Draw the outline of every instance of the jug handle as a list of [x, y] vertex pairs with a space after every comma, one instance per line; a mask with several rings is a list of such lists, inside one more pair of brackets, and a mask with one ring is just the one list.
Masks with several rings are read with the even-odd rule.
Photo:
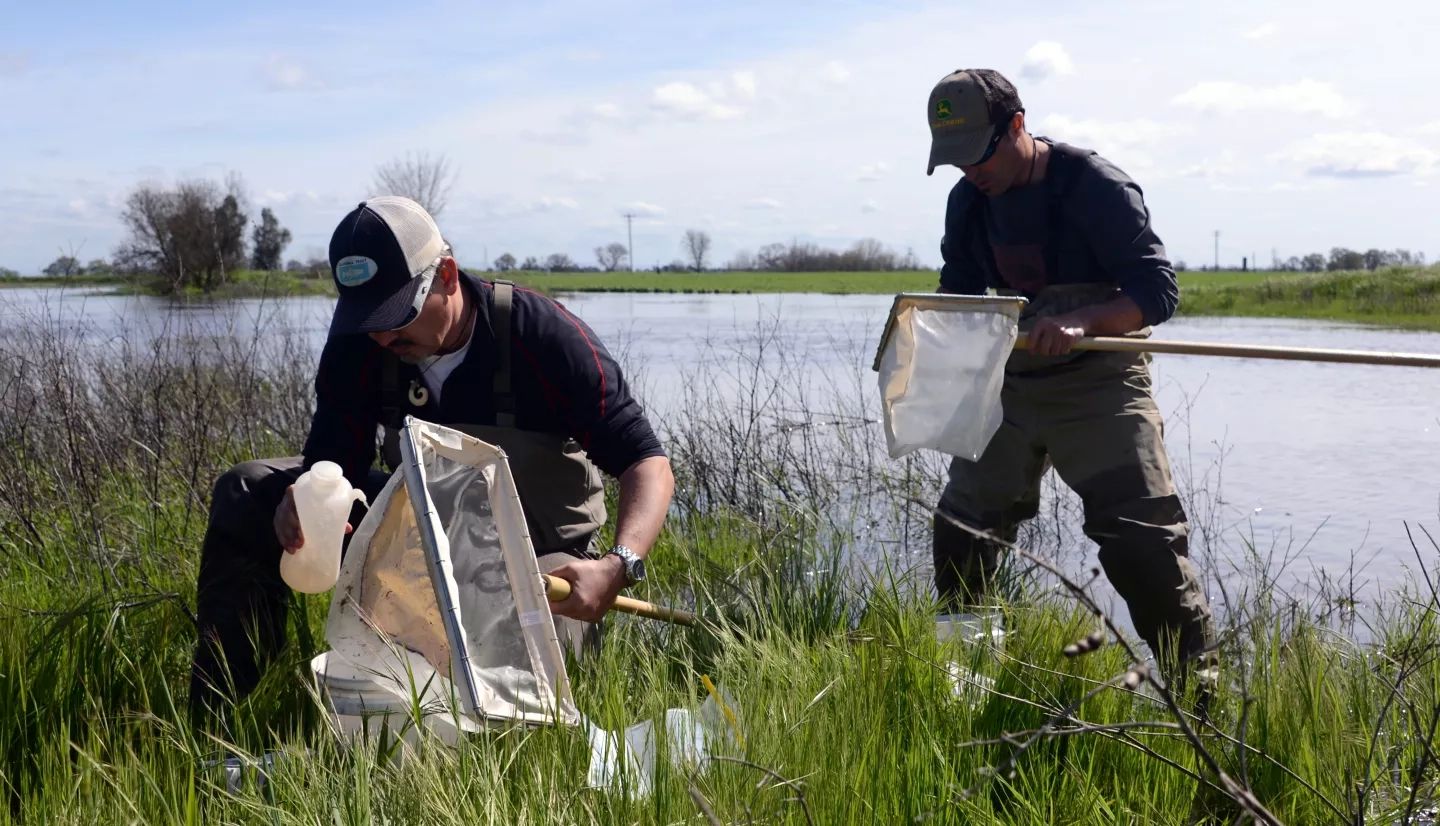
[[352, 490], [351, 498], [364, 504], [368, 507], [368, 503], [366, 495], [363, 490], [357, 488]]

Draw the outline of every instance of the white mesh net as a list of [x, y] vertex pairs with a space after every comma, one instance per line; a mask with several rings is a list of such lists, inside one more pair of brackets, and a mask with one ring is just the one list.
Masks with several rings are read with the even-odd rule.
[[902, 294], [894, 301], [873, 367], [878, 371], [889, 456], [898, 458], [923, 448], [976, 461], [998, 429], [1002, 418], [1000, 395], [1004, 377], [1004, 367], [1018, 337], [1018, 319], [1025, 299], [931, 294]]
[[461, 730], [474, 731], [492, 723], [579, 724], [562, 655], [519, 500], [502, 450], [458, 431], [408, 418], [401, 434], [402, 466], [378, 496], [352, 538], [332, 600], [325, 636], [332, 650], [315, 659], [315, 669], [330, 698], [333, 710], [343, 718], [357, 707], [381, 714], [409, 709], [415, 699], [429, 716], [458, 721]]

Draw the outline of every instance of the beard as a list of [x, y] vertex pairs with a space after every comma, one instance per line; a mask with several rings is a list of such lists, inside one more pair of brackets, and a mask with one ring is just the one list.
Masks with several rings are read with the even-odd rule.
[[402, 354], [396, 353], [397, 358], [404, 363], [416, 366], [422, 365], [432, 358], [428, 355], [412, 352]]

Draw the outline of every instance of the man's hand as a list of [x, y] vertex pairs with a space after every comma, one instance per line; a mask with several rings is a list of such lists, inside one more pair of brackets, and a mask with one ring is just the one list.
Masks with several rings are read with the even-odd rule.
[[[287, 487], [285, 495], [275, 513], [273, 525], [276, 536], [285, 552], [294, 554], [303, 546], [304, 540], [298, 515], [293, 496], [293, 484]], [[349, 534], [354, 530], [347, 522], [344, 533]]]
[[1071, 315], [1045, 317], [1038, 320], [1029, 332], [1027, 342], [1029, 352], [1035, 355], [1046, 356], [1058, 356], [1068, 354], [1076, 342], [1087, 335], [1087, 327], [1084, 321]]
[[566, 599], [550, 603], [552, 613], [591, 623], [598, 622], [612, 605], [626, 583], [623, 562], [618, 556], [610, 555], [597, 560], [577, 560], [550, 571], [550, 575], [569, 581], [572, 593]]

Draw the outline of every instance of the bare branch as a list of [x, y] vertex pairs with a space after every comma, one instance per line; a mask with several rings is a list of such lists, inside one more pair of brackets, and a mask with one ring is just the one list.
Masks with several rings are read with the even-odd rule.
[[443, 154], [432, 158], [428, 153], [408, 154], [378, 167], [372, 187], [377, 195], [399, 195], [414, 200], [434, 218], [438, 219], [448, 202], [449, 195], [458, 177], [458, 172]]

